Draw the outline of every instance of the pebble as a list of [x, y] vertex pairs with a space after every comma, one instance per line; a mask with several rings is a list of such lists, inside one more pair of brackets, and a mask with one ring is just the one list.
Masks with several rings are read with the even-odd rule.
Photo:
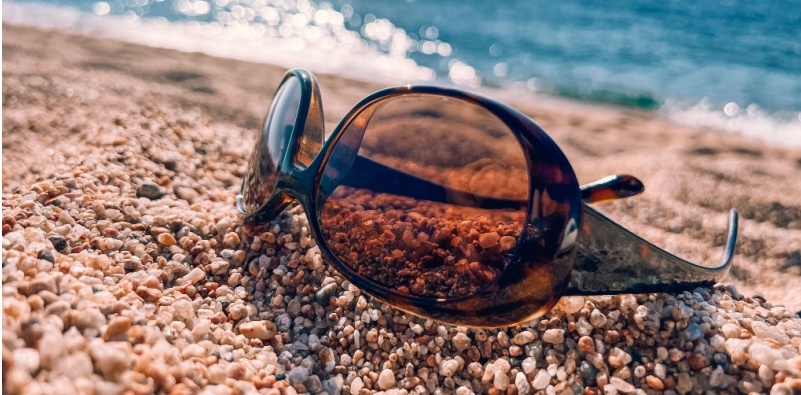
[[536, 339], [536, 335], [530, 331], [522, 331], [514, 336], [512, 339], [512, 343], [516, 345], [521, 346], [529, 343]]
[[265, 320], [260, 320], [262, 321], [248, 322], [240, 324], [239, 329], [240, 333], [246, 337], [252, 339], [256, 339], [269, 340], [275, 337], [277, 330], [275, 325], [273, 322]]
[[579, 339], [578, 344], [578, 349], [583, 352], [595, 352], [595, 343], [591, 337], [587, 336], [583, 336]]
[[681, 333], [681, 337], [687, 341], [691, 342], [699, 339], [705, 336], [700, 326], [696, 323], [692, 323]]
[[161, 199], [166, 193], [161, 187], [156, 184], [150, 183], [142, 183], [136, 190], [136, 196], [140, 198], [146, 198], [152, 200]]
[[337, 283], [331, 283], [322, 287], [315, 295], [315, 301], [319, 304], [324, 306], [328, 305], [329, 300], [335, 293], [337, 289]]
[[771, 327], [767, 323], [756, 321], [751, 323], [751, 328], [753, 332], [758, 338], [765, 339], [770, 339], [775, 340], [778, 344], [783, 345], [789, 343], [790, 339], [788, 335]]
[[591, 312], [590, 319], [590, 323], [593, 327], [598, 328], [602, 327], [606, 324], [607, 320], [606, 316], [597, 309], [595, 309]]
[[305, 383], [309, 377], [309, 372], [307, 368], [300, 366], [293, 368], [288, 372], [286, 376], [289, 381], [291, 385], [296, 385]]
[[743, 365], [747, 361], [748, 357], [746, 351], [750, 345], [750, 341], [746, 339], [737, 339], [731, 338], [726, 340], [725, 344], [725, 348], [730, 357], [732, 362], [737, 365]]
[[525, 374], [528, 375], [534, 372], [537, 368], [537, 360], [534, 358], [529, 357], [525, 359], [521, 362], [521, 366]]
[[493, 364], [487, 364], [484, 369], [484, 372], [482, 376], [481, 381], [486, 383], [493, 379], [495, 374], [498, 370], [497, 366]]
[[504, 330], [500, 332], [498, 332], [497, 338], [498, 344], [502, 347], [506, 348], [509, 347], [510, 343], [509, 337]]
[[610, 378], [610, 384], [614, 386], [617, 392], [625, 394], [634, 393], [636, 389], [632, 384], [626, 381], [614, 376]]
[[632, 356], [619, 348], [615, 347], [610, 350], [608, 358], [609, 364], [614, 368], [620, 368], [629, 364], [632, 360]]
[[655, 376], [651, 375], [647, 375], [649, 376], [646, 376], [646, 382], [649, 387], [656, 390], [660, 390], [660, 391], [664, 389], [664, 385], [663, 381], [659, 378]]
[[542, 341], [553, 344], [560, 344], [564, 342], [564, 335], [565, 331], [562, 329], [548, 329], [543, 333], [542, 337]]
[[206, 274], [205, 271], [199, 268], [194, 268], [185, 276], [179, 279], [177, 282], [183, 284], [194, 284], [205, 278]]
[[458, 361], [453, 359], [442, 360], [442, 362], [440, 365], [440, 374], [447, 377], [453, 376], [457, 371], [460, 365]]
[[504, 236], [500, 238], [499, 242], [501, 249], [501, 251], [506, 251], [510, 250], [516, 246], [517, 239], [515, 237], [509, 236]]
[[[466, 386], [460, 386], [460, 387], [456, 389], [455, 393], [457, 394], [455, 395], [475, 395], [475, 393], [471, 389]], [[419, 392], [423, 391], [422, 390], [422, 388], [421, 391], [417, 391]]]
[[667, 348], [663, 347], [658, 347], [656, 351], [657, 359], [662, 361], [668, 358], [669, 355], [668, 352]]
[[177, 241], [173, 235], [169, 233], [162, 233], [157, 236], [158, 241], [161, 245], [168, 246], [168, 247], [176, 244]]
[[109, 322], [105, 332], [104, 331], [103, 338], [107, 341], [114, 340], [123, 335], [131, 328], [132, 324], [131, 317], [121, 316], [113, 319]]
[[389, 369], [383, 369], [379, 375], [377, 383], [379, 388], [386, 390], [394, 386], [396, 381], [394, 372]]
[[684, 394], [688, 393], [692, 389], [693, 385], [692, 379], [691, 379], [689, 374], [685, 372], [681, 372], [678, 377], [678, 383], [675, 388], [679, 393]]
[[750, 359], [751, 359], [759, 364], [770, 368], [774, 367], [775, 363], [783, 359], [782, 352], [764, 343], [758, 342], [753, 342], [748, 348], [748, 352]]
[[740, 327], [734, 324], [729, 323], [725, 323], [721, 328], [721, 330], [724, 336], [728, 339], [735, 338], [739, 338], [740, 334]]
[[584, 296], [571, 296], [569, 297], [564, 297], [560, 299], [559, 306], [565, 313], [570, 314], [574, 314], [580, 311], [584, 307], [585, 301]]
[[671, 348], [668, 352], [668, 356], [670, 360], [670, 361], [675, 362], [681, 361], [685, 357], [685, 353], [682, 351], [676, 348]]
[[494, 374], [493, 385], [494, 387], [501, 391], [505, 391], [508, 387], [510, 383], [509, 378], [505, 372], [499, 370]]
[[240, 243], [240, 238], [238, 234], [234, 232], [228, 232], [230, 233], [226, 233], [223, 239], [223, 246], [226, 248], [233, 248], [237, 247]]
[[648, 334], [653, 335], [659, 330], [661, 322], [658, 313], [644, 305], [637, 306], [637, 309], [634, 318], [635, 323], [639, 329]]
[[463, 351], [471, 347], [472, 342], [470, 338], [464, 333], [459, 332], [451, 340], [455, 348], [459, 351]]
[[514, 383], [519, 395], [531, 395], [531, 387], [527, 378], [526, 374], [522, 372], [518, 372], [515, 377]]
[[358, 395], [364, 386], [363, 380], [359, 377], [356, 377], [352, 382], [350, 385], [350, 391], [351, 395]]
[[495, 232], [490, 232], [479, 235], [479, 245], [484, 249], [488, 249], [494, 246], [498, 243], [500, 239], [500, 235]]
[[710, 374], [709, 383], [712, 387], [715, 387], [719, 388], [723, 386], [725, 374], [721, 366], [717, 366]]
[[666, 375], [666, 366], [663, 364], [655, 364], [653, 369], [654, 373], [657, 377], [661, 379], [665, 379]]
[[68, 247], [68, 244], [67, 239], [59, 235], [50, 235], [52, 236], [48, 236], [48, 240], [51, 241], [51, 242], [53, 246], [56, 251], [61, 251]]
[[542, 390], [546, 388], [550, 384], [551, 376], [544, 370], [539, 370], [534, 378], [531, 383], [532, 387], [537, 390]]

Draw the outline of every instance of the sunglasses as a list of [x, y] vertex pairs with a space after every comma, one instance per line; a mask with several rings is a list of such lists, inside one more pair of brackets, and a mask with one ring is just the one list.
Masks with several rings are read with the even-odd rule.
[[550, 137], [528, 117], [506, 105], [482, 96], [454, 89], [428, 86], [402, 86], [377, 91], [357, 104], [326, 139], [319, 84], [309, 71], [297, 69], [288, 72], [280, 85], [256, 141], [236, 205], [247, 224], [262, 224], [274, 218], [294, 202], [299, 202], [308, 217], [310, 230], [324, 258], [355, 286], [398, 309], [447, 323], [478, 327], [503, 327], [543, 316], [562, 296], [683, 291], [715, 284], [728, 272], [734, 253], [738, 223], [737, 211], [731, 210], [727, 243], [721, 264], [711, 268], [673, 256], [620, 226], [587, 204], [633, 196], [643, 192], [643, 184], [633, 176], [615, 175], [580, 187], [569, 161]]

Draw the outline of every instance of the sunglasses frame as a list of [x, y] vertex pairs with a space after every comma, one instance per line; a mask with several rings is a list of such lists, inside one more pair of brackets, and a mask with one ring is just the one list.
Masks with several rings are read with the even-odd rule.
[[[676, 291], [711, 285], [724, 276], [730, 267], [737, 231], [737, 212], [732, 210], [727, 248], [722, 264], [709, 268], [686, 261], [662, 250], [623, 228], [587, 205], [593, 195], [614, 199], [635, 194], [642, 190], [628, 194], [611, 186], [614, 180], [580, 188], [571, 165], [556, 143], [528, 117], [504, 104], [480, 95], [451, 88], [407, 85], [380, 90], [366, 97], [354, 106], [325, 141], [322, 102], [318, 83], [310, 71], [295, 68], [286, 74], [278, 89], [294, 77], [301, 87], [298, 113], [277, 166], [278, 178], [270, 198], [259, 209], [247, 211], [243, 196], [247, 176], [235, 205], [246, 223], [261, 224], [275, 217], [296, 200], [307, 214], [312, 233], [324, 258], [336, 267], [340, 274], [357, 287], [399, 309], [443, 322], [476, 327], [504, 327], [539, 317], [555, 305], [562, 295], [575, 295]], [[324, 171], [340, 139], [350, 127], [362, 121], [365, 129], [372, 114], [382, 102], [409, 95], [433, 95], [461, 101], [481, 107], [499, 119], [513, 133], [525, 155], [528, 169], [529, 189], [526, 216], [512, 257], [492, 283], [471, 294], [445, 298], [424, 297], [399, 293], [360, 275], [339, 259], [328, 245], [321, 229], [320, 216], [323, 203], [320, 193]], [[268, 114], [260, 130], [259, 139], [266, 138]]]

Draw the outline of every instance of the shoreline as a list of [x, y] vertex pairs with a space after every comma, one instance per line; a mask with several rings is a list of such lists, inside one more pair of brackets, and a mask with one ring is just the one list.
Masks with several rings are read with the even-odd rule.
[[[464, 88], [441, 76], [432, 78], [433, 70], [417, 65], [412, 59], [392, 57], [370, 48], [318, 49], [313, 42], [293, 43], [280, 39], [268, 39], [262, 42], [247, 36], [241, 37], [235, 32], [211, 26], [212, 33], [207, 33], [198, 25], [155, 19], [136, 19], [132, 21], [122, 16], [99, 16], [71, 7], [54, 6], [42, 3], [12, 3], [4, 3], [5, 12], [4, 21], [20, 26], [42, 29], [54, 28], [65, 33], [105, 39], [119, 40], [135, 44], [190, 53], [197, 52], [228, 59], [274, 65], [288, 68], [301, 66], [313, 70], [381, 86], [415, 83], [442, 85]], [[681, 124], [690, 128], [716, 130], [722, 133], [756, 139], [778, 147], [790, 146], [801, 150], [801, 142], [796, 132], [801, 125], [801, 114], [790, 111], [777, 111], [763, 112], [758, 105], [740, 106], [733, 102], [725, 112], [716, 110], [706, 98], [682, 99], [662, 97], [652, 92], [593, 91], [583, 94], [572, 88], [561, 88], [555, 85], [544, 89], [528, 89], [525, 82], [497, 82], [481, 80], [477, 85], [468, 89], [509, 102], [552, 101], [554, 106], [579, 104], [591, 107], [608, 107], [618, 110], [633, 110], [656, 114], [669, 122]], [[352, 52], [358, 53], [357, 57], [340, 55]], [[304, 56], [309, 51], [315, 51], [315, 56]], [[265, 47], [275, 46], [274, 50], [264, 51]], [[174, 39], [164, 40], [165, 35]]]
[[[3, 24], [3, 214], [4, 390], [13, 393], [32, 385], [45, 392], [57, 385], [137, 392], [169, 391], [358, 393], [377, 390], [516, 393], [573, 390], [600, 392], [723, 390], [746, 392], [801, 391], [801, 318], [793, 317], [801, 303], [792, 297], [801, 293], [801, 186], [789, 181], [801, 170], [801, 149], [777, 147], [752, 139], [674, 124], [648, 112], [589, 105], [531, 101], [511, 103], [541, 125], [565, 152], [583, 184], [613, 173], [634, 174], [646, 184], [645, 194], [598, 207], [602, 212], [651, 242], [694, 261], [717, 261], [722, 252], [728, 208], [737, 207], [741, 215], [739, 246], [732, 271], [721, 286], [677, 294], [565, 298], [544, 318], [503, 330], [479, 330], [441, 325], [398, 312], [352, 288], [318, 257], [296, 210], [285, 214], [264, 229], [243, 229], [232, 208], [256, 129], [285, 70], [278, 67]], [[359, 100], [379, 86], [321, 73], [327, 131]]]

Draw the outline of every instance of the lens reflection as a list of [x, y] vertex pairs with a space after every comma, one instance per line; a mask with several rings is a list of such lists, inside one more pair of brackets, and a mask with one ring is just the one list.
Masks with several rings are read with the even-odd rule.
[[526, 213], [525, 205], [528, 195], [528, 176], [524, 154], [512, 132], [496, 117], [481, 107], [456, 99], [432, 95], [417, 94], [385, 101], [364, 113], [375, 111], [370, 119], [358, 119], [347, 128], [335, 147], [324, 171], [319, 199], [325, 199], [320, 216], [321, 228], [327, 244], [340, 260], [360, 275], [400, 293], [421, 296], [443, 298], [468, 295], [491, 283], [505, 267], [516, 245]]
[[249, 166], [244, 180], [242, 193], [244, 208], [247, 212], [254, 212], [264, 205], [271, 196], [276, 184], [278, 176], [278, 168], [296, 121], [299, 110], [302, 89], [299, 80], [292, 75], [282, 83], [275, 95], [269, 112], [263, 124], [249, 162]]

